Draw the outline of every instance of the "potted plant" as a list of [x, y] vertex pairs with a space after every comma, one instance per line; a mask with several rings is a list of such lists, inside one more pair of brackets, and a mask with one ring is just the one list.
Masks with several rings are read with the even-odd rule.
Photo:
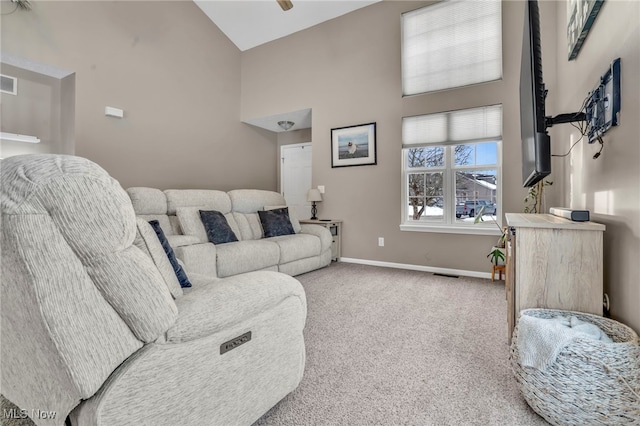
[[[499, 229], [501, 233], [496, 245], [492, 247], [492, 248], [487, 257], [490, 258], [492, 264], [497, 265], [504, 265], [506, 257], [505, 256], [505, 248], [507, 236], [507, 227], [501, 227], [491, 215], [492, 220]], [[482, 206], [475, 216], [474, 220], [474, 224], [484, 221], [485, 206]]]
[[544, 213], [545, 208], [544, 203], [544, 191], [545, 187], [553, 185], [553, 182], [545, 179], [543, 179], [536, 184], [529, 188], [527, 195], [524, 200], [525, 206], [524, 213]]
[[505, 257], [504, 248], [494, 246], [491, 251], [487, 256], [494, 265], [504, 265], [505, 263]]

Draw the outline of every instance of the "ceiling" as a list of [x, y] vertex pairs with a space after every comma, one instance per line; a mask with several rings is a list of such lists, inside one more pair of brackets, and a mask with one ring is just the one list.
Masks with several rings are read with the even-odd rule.
[[[287, 11], [283, 11], [275, 0], [192, 0], [241, 51], [247, 50], [260, 45], [286, 36], [375, 3], [382, 0], [292, 0], [293, 8]], [[278, 133], [286, 131], [277, 125], [277, 121], [291, 121], [296, 124], [289, 130], [297, 130], [311, 127], [312, 110], [308, 108], [299, 110], [284, 112], [273, 115], [245, 120], [246, 123]]]
[[309, 108], [262, 117], [246, 120], [243, 122], [277, 133], [286, 131], [278, 125], [278, 121], [292, 121], [294, 124], [288, 131], [304, 129], [312, 127], [312, 110]]
[[286, 36], [382, 0], [292, 0], [293, 8], [287, 11], [283, 11], [275, 0], [193, 0], [196, 4], [241, 51], [247, 50], [260, 45]]

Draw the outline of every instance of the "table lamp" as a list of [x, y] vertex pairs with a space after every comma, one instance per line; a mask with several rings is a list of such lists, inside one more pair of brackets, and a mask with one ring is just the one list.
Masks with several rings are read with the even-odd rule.
[[312, 203], [311, 212], [312, 215], [311, 220], [317, 220], [317, 209], [316, 202], [320, 202], [322, 201], [322, 197], [320, 191], [317, 189], [309, 189], [307, 197], [307, 201], [311, 202]]

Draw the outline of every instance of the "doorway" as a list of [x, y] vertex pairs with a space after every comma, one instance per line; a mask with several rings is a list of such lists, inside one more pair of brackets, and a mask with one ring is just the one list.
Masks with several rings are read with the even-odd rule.
[[312, 143], [305, 143], [285, 145], [281, 145], [281, 171], [280, 176], [281, 188], [281, 192], [289, 206], [290, 214], [299, 219], [307, 219], [311, 217], [311, 208], [306, 196], [312, 184]]
[[[2, 74], [15, 79], [14, 90], [9, 94], [3, 93], [0, 105], [0, 115], [2, 119], [0, 143], [0, 157], [5, 158], [16, 155], [46, 153], [75, 155], [75, 120], [76, 76], [74, 72], [7, 53], [2, 51], [1, 63]], [[22, 135], [32, 136], [27, 140], [13, 138]]]

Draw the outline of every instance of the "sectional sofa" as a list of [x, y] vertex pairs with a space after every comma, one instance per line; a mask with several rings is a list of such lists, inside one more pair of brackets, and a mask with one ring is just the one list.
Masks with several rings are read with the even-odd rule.
[[[144, 187], [131, 187], [127, 191], [136, 214], [141, 219], [158, 221], [177, 256], [184, 264], [186, 270], [199, 274], [221, 278], [258, 270], [277, 271], [293, 276], [326, 266], [331, 263], [331, 252], [332, 236], [326, 228], [317, 225], [301, 224], [291, 215], [293, 234], [265, 237], [265, 224], [261, 221], [264, 211], [284, 208], [286, 201], [282, 195], [272, 191], [244, 189], [228, 191], [187, 189], [162, 190]], [[226, 220], [237, 241], [212, 244], [199, 211], [219, 212]]]
[[[303, 333], [307, 310], [304, 288], [295, 278], [278, 272], [258, 271], [222, 278], [191, 273], [192, 287], [180, 287], [163, 244], [148, 221], [137, 218], [127, 193], [100, 166], [80, 157], [44, 154], [17, 156], [2, 160], [0, 170], [1, 242], [1, 393], [31, 417], [36, 425], [63, 426], [67, 418], [73, 426], [184, 425], [250, 425], [298, 385], [304, 372], [305, 354]], [[319, 255], [285, 262], [292, 270], [316, 264], [326, 256], [322, 250]], [[173, 244], [188, 243], [191, 238], [172, 235]], [[318, 237], [301, 231], [300, 241]], [[161, 219], [168, 232], [171, 220], [168, 216]]]

